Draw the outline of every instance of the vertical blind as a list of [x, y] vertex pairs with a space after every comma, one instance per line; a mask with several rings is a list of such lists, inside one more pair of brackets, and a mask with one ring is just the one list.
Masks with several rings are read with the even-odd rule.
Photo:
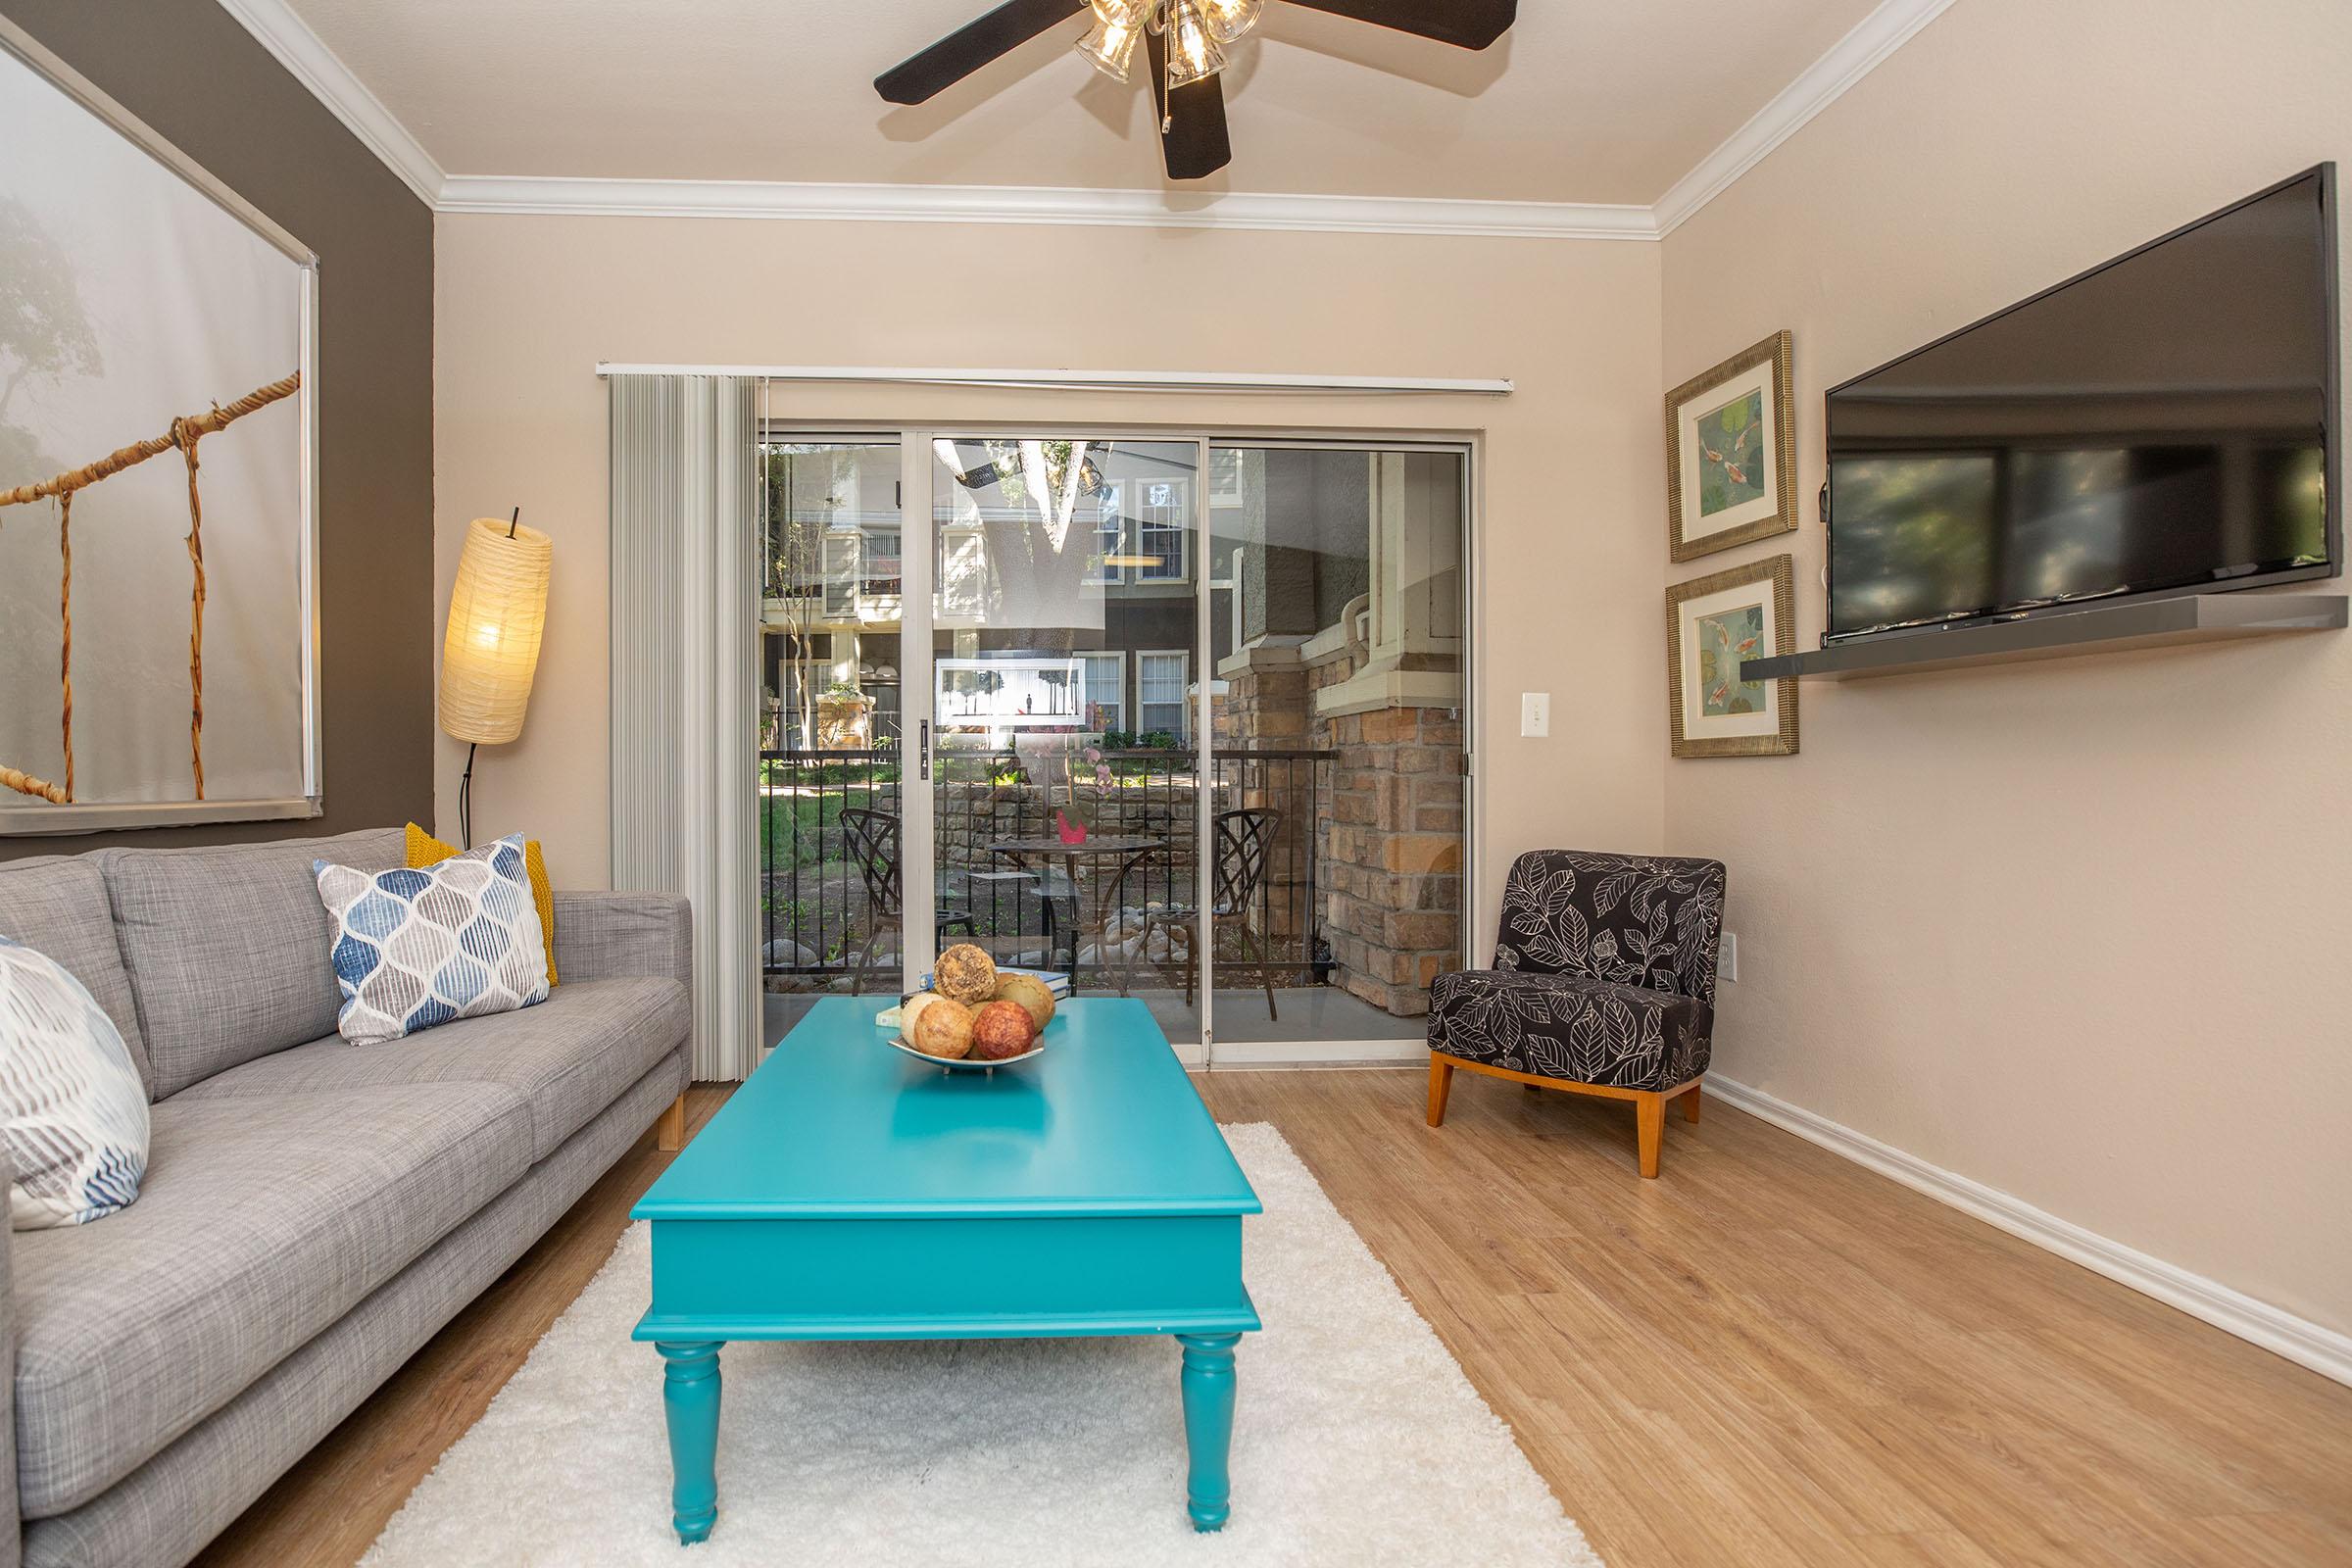
[[742, 1080], [757, 1064], [760, 1044], [760, 971], [757, 941], [756, 789], [758, 763], [757, 661], [760, 572], [757, 526], [759, 380], [744, 375], [616, 374], [608, 378], [611, 407], [611, 802], [613, 886], [686, 894], [694, 908], [694, 1079]]

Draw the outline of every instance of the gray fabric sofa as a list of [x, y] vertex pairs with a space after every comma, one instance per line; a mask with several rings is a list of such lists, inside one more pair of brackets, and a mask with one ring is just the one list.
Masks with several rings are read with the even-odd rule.
[[556, 894], [558, 986], [544, 1004], [362, 1049], [334, 1035], [339, 993], [328, 959], [329, 927], [312, 880], [314, 858], [378, 870], [402, 863], [403, 833], [385, 830], [256, 846], [186, 850], [116, 849], [0, 865], [0, 931], [46, 953], [79, 977], [124, 1034], [153, 1101], [150, 1162], [137, 1202], [94, 1224], [0, 1236], [0, 1333], [14, 1372], [1, 1382], [15, 1486], [0, 1490], [0, 1564], [131, 1568], [184, 1563], [526, 1250], [682, 1095], [689, 1077], [691, 931], [685, 900], [651, 894]]

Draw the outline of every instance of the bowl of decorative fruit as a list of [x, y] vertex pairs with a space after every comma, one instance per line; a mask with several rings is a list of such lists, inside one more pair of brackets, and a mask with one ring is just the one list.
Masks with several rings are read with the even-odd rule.
[[878, 1021], [894, 1030], [887, 1044], [944, 1071], [990, 1071], [1035, 1058], [1047, 1048], [1047, 1030], [1067, 988], [1064, 978], [1042, 971], [999, 967], [982, 949], [963, 943], [943, 952], [925, 989], [905, 999], [899, 1008], [884, 1012]]

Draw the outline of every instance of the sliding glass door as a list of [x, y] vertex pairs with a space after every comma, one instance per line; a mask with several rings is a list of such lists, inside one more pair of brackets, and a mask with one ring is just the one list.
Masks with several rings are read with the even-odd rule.
[[913, 987], [945, 945], [970, 939], [1004, 963], [1067, 975], [1077, 995], [1136, 997], [1188, 1060], [1345, 1060], [1407, 1054], [1422, 1035], [1430, 981], [1463, 962], [1467, 799], [1465, 583], [1470, 455], [1461, 445], [905, 429], [887, 437], [775, 438], [767, 452], [769, 540], [761, 823], [771, 1031], [821, 994]]
[[1183, 982], [1188, 960], [1198, 958], [1199, 726], [1193, 673], [1200, 665], [1196, 507], [1200, 444], [1191, 441], [934, 436], [930, 448], [930, 873], [935, 946], [975, 939], [1002, 962], [1066, 974], [1076, 995], [1122, 994], [1142, 998], [1179, 1050], [1197, 1050], [1204, 1038], [1198, 985], [1189, 999]]
[[1214, 1041], [1229, 1060], [1364, 1055], [1366, 1043], [1421, 1041], [1435, 975], [1462, 966], [1466, 814], [1465, 552], [1468, 464], [1462, 449], [1381, 444], [1235, 443], [1211, 447], [1208, 555], [1225, 592], [1211, 699], [1215, 800], [1209, 943], [1218, 957]]

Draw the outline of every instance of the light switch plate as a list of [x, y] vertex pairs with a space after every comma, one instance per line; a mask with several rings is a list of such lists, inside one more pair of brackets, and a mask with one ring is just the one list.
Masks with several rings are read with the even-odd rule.
[[1548, 735], [1549, 699], [1547, 693], [1522, 693], [1522, 722], [1521, 733], [1523, 737], [1544, 737]]
[[1727, 930], [1721, 934], [1719, 956], [1719, 976], [1724, 982], [1737, 983], [1739, 979], [1738, 964], [1738, 938], [1736, 934]]

